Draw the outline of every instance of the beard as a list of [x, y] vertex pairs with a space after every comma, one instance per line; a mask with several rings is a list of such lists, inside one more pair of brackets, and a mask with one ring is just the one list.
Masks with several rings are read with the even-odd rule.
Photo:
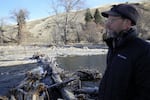
[[112, 39], [117, 37], [118, 35], [118, 33], [112, 30], [106, 29], [103, 35], [103, 39], [104, 41], [108, 39]]

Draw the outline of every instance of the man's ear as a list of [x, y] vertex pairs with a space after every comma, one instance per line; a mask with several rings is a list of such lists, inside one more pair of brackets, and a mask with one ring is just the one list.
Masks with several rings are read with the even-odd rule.
[[132, 21], [128, 19], [126, 19], [126, 21], [127, 25], [132, 26]]
[[127, 19], [125, 19], [123, 23], [124, 24], [126, 28], [130, 28], [132, 25], [132, 24], [131, 20]]

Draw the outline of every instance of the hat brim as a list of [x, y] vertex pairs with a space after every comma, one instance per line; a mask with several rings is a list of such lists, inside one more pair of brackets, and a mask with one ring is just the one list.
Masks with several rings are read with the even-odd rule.
[[112, 11], [104, 11], [106, 12], [102, 12], [101, 14], [103, 17], [114, 16], [122, 16], [116, 12]]

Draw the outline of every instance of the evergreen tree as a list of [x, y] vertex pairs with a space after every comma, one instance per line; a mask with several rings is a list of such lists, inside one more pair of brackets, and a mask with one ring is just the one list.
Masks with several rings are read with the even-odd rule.
[[93, 19], [93, 17], [89, 8], [86, 10], [85, 17], [85, 19], [86, 23], [91, 22]]
[[102, 19], [100, 13], [98, 9], [97, 8], [94, 14], [94, 21], [96, 24], [100, 24], [102, 21]]

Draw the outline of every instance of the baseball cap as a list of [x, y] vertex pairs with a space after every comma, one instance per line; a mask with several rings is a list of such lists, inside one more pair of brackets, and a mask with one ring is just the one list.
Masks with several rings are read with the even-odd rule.
[[120, 16], [124, 18], [130, 19], [133, 25], [136, 25], [137, 21], [139, 17], [139, 13], [138, 12], [134, 6], [129, 4], [120, 4], [118, 5], [113, 5], [113, 6], [109, 11], [105, 11], [101, 13], [103, 17], [108, 17], [109, 15], [114, 16]]

